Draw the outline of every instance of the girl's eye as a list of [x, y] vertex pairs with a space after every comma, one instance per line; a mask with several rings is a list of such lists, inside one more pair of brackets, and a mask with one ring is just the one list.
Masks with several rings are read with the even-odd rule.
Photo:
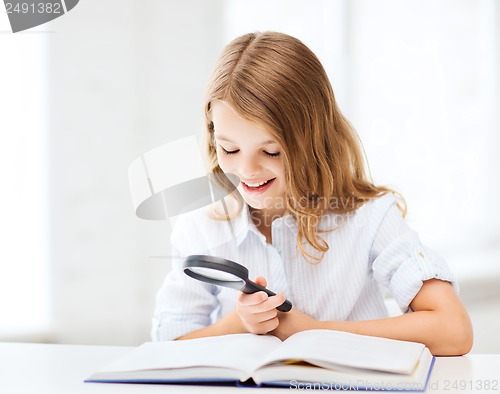
[[271, 153], [271, 152], [264, 151], [264, 152], [267, 156], [274, 157], [278, 157], [280, 156], [280, 152]]
[[[239, 152], [239, 149], [233, 150], [228, 150], [223, 147], [224, 146], [219, 145], [222, 150], [224, 154], [229, 155], [235, 154]], [[272, 158], [278, 157], [280, 156], [280, 152], [271, 152], [263, 151], [264, 154], [270, 157], [274, 157]]]
[[240, 150], [236, 150], [230, 151], [226, 150], [224, 147], [220, 146], [222, 150], [224, 153], [225, 154], [229, 155], [237, 153]]

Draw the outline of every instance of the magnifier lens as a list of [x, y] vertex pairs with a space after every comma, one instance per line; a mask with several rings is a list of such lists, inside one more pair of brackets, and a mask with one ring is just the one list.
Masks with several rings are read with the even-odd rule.
[[244, 282], [241, 278], [232, 274], [215, 269], [199, 267], [190, 267], [189, 269], [193, 272], [197, 273], [199, 275], [209, 278], [221, 281], [238, 282]]
[[[187, 257], [183, 264], [185, 273], [192, 278], [208, 283], [220, 286], [223, 286], [237, 290], [247, 294], [251, 294], [260, 291], [266, 292], [270, 297], [277, 294], [264, 287], [248, 279], [248, 269], [245, 267], [233, 261], [213, 256], [201, 255], [192, 255]], [[292, 304], [288, 299], [282, 304], [276, 308], [282, 312], [287, 312], [291, 310]]]

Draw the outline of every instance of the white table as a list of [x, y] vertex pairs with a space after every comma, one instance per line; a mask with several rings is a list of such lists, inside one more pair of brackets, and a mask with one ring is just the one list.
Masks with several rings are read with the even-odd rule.
[[[256, 390], [233, 387], [218, 387], [159, 385], [146, 385], [83, 383], [84, 379], [103, 366], [132, 349], [128, 347], [29, 344], [8, 343], [0, 343], [0, 394], [61, 394], [100, 393], [107, 394], [124, 393], [202, 393], [253, 393], [258, 394], [287, 392], [287, 389], [260, 388]], [[500, 355], [487, 355], [474, 354], [461, 357], [437, 358], [427, 393], [461, 393], [500, 394]]]

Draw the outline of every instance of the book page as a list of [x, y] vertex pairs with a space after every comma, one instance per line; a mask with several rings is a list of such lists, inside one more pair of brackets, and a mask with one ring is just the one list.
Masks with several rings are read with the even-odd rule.
[[111, 364], [103, 368], [100, 372], [120, 372], [146, 370], [175, 369], [193, 367], [221, 367], [244, 371], [249, 374], [261, 362], [265, 355], [281, 344], [280, 340], [272, 336], [263, 336], [251, 334], [234, 334], [196, 339], [162, 342], [149, 342], [145, 343]]
[[317, 360], [319, 365], [325, 367], [337, 365], [344, 366], [406, 374], [411, 374], [415, 369], [425, 346], [419, 343], [393, 340], [376, 337], [366, 336], [331, 330], [309, 330], [295, 334], [287, 339], [271, 353], [267, 355], [262, 365], [282, 360], [300, 359], [313, 363]]
[[320, 368], [298, 364], [287, 365], [281, 364], [274, 364], [260, 369], [253, 375], [254, 381], [258, 384], [262, 383], [293, 388], [290, 384], [292, 380], [296, 382], [311, 382], [316, 385], [320, 384], [321, 390], [332, 388], [338, 390], [343, 387], [350, 388], [347, 390], [371, 390], [378, 391], [382, 390], [403, 391], [409, 390], [424, 391], [425, 386], [432, 368], [433, 357], [427, 348], [425, 348], [413, 374], [409, 375], [345, 367], [330, 369]]

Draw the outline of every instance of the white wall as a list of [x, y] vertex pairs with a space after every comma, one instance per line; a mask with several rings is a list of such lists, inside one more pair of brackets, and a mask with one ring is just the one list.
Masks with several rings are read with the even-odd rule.
[[169, 260], [148, 258], [148, 256], [168, 254], [169, 222], [144, 222], [134, 216], [128, 188], [127, 167], [136, 157], [152, 148], [179, 137], [200, 132], [202, 96], [212, 65], [222, 45], [221, 34], [217, 28], [220, 17], [217, 1], [207, 2], [203, 0], [179, 1], [87, 0], [79, 3], [73, 11], [52, 23], [49, 46], [50, 116], [51, 266], [52, 311], [53, 325], [49, 340], [76, 343], [132, 344], [148, 340], [154, 295], [168, 269]]

